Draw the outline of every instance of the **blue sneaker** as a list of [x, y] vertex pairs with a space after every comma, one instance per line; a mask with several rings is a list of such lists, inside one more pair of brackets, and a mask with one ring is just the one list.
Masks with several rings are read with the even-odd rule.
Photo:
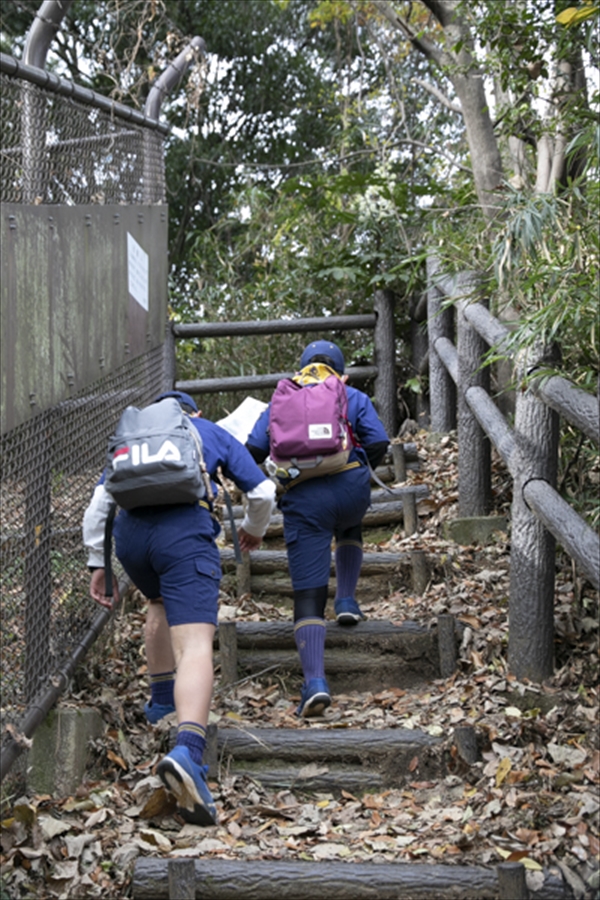
[[334, 606], [337, 622], [340, 626], [355, 626], [360, 620], [364, 620], [366, 617], [361, 611], [355, 600], [351, 597], [336, 599]]
[[175, 711], [175, 704], [155, 704], [150, 699], [144, 706], [144, 712], [148, 721], [152, 724], [156, 724], [159, 720]]
[[303, 685], [301, 693], [301, 700], [296, 712], [298, 716], [308, 718], [322, 715], [325, 709], [331, 705], [331, 699], [327, 682], [325, 678], [311, 678], [308, 683]]
[[176, 798], [179, 812], [186, 822], [203, 826], [215, 825], [217, 821], [217, 813], [213, 798], [206, 782], [206, 774], [209, 767], [197, 765], [191, 758], [189, 748], [183, 745], [176, 745], [172, 751], [164, 757], [158, 765], [156, 771], [166, 787]]

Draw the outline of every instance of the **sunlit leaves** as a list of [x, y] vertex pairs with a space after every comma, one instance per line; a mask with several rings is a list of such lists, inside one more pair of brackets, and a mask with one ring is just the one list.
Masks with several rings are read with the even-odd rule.
[[561, 12], [556, 17], [556, 21], [567, 27], [571, 27], [599, 13], [600, 7], [592, 5], [592, 3], [587, 0], [582, 7], [569, 7]]
[[309, 13], [308, 17], [311, 27], [322, 29], [333, 22], [347, 23], [354, 16], [354, 11], [351, 4], [344, 0], [320, 0], [314, 8]]

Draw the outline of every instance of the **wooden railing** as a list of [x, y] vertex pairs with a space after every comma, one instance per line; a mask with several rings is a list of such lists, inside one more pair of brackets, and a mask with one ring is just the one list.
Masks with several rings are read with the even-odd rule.
[[[355, 384], [370, 378], [375, 378], [374, 401], [380, 417], [391, 438], [396, 434], [398, 422], [395, 370], [395, 343], [392, 295], [386, 291], [376, 291], [374, 301], [374, 312], [362, 315], [355, 315], [257, 321], [212, 322], [174, 325], [171, 333], [175, 340], [194, 337], [209, 338], [228, 336], [247, 336], [319, 332], [323, 334], [347, 330], [372, 329], [374, 333], [375, 360], [373, 365], [347, 368], [349, 384]], [[280, 378], [289, 377], [294, 373], [290, 372], [267, 373], [244, 376], [175, 381], [175, 388], [193, 394], [235, 391], [249, 391], [275, 387]]]
[[430, 404], [430, 425], [432, 432], [445, 432], [458, 428], [459, 517], [485, 516], [491, 508], [491, 440], [513, 479], [513, 498], [510, 527], [509, 667], [517, 677], [540, 681], [552, 675], [554, 660], [555, 549], [557, 540], [596, 589], [600, 588], [600, 541], [597, 534], [557, 492], [559, 414], [597, 444], [599, 440], [599, 416], [598, 399], [559, 376], [535, 378], [536, 360], [530, 353], [517, 354], [517, 384], [514, 429], [508, 423], [489, 393], [489, 367], [483, 364], [485, 355], [491, 346], [502, 351], [510, 332], [491, 314], [484, 303], [474, 301], [477, 279], [470, 273], [451, 278], [443, 276], [434, 257], [428, 263], [427, 313]]

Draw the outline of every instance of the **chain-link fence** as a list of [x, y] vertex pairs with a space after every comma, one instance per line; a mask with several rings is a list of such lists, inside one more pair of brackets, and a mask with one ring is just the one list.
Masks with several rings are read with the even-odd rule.
[[[99, 612], [89, 595], [89, 575], [82, 541], [81, 520], [105, 461], [107, 439], [126, 405], [145, 405], [165, 388], [165, 352], [162, 344], [127, 362], [92, 385], [2, 435], [0, 440], [1, 655], [2, 770], [4, 775], [22, 751], [24, 723], [29, 721], [67, 659], [72, 658]], [[41, 70], [26, 66], [0, 53], [0, 199], [3, 203], [79, 205], [97, 203], [124, 205], [163, 203], [165, 198], [163, 146], [166, 128], [141, 114]], [[26, 763], [26, 753], [12, 769], [10, 781], [20, 784]], [[43, 260], [31, 260], [32, 266], [45, 264]]]
[[46, 411], [0, 438], [0, 462], [2, 627], [0, 631], [2, 676], [2, 722], [4, 736], [12, 740], [24, 715], [89, 628], [97, 608], [89, 596], [89, 575], [82, 540], [82, 518], [104, 464], [108, 437], [126, 405], [147, 405], [163, 388], [163, 347], [127, 364], [88, 390]]
[[[4, 202], [36, 204], [133, 204], [166, 202], [163, 149], [165, 127], [136, 111], [44, 72], [23, 65], [0, 53], [0, 199]], [[35, 83], [34, 79], [46, 82], [45, 86]]]

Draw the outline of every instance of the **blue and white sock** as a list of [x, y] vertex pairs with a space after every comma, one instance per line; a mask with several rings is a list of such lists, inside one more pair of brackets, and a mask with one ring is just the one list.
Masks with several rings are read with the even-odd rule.
[[151, 703], [161, 705], [174, 705], [174, 696], [175, 670], [170, 672], [150, 674]]
[[178, 731], [176, 744], [188, 747], [192, 759], [198, 766], [202, 765], [202, 761], [206, 744], [206, 728], [199, 723], [191, 722], [183, 722], [178, 725]]

